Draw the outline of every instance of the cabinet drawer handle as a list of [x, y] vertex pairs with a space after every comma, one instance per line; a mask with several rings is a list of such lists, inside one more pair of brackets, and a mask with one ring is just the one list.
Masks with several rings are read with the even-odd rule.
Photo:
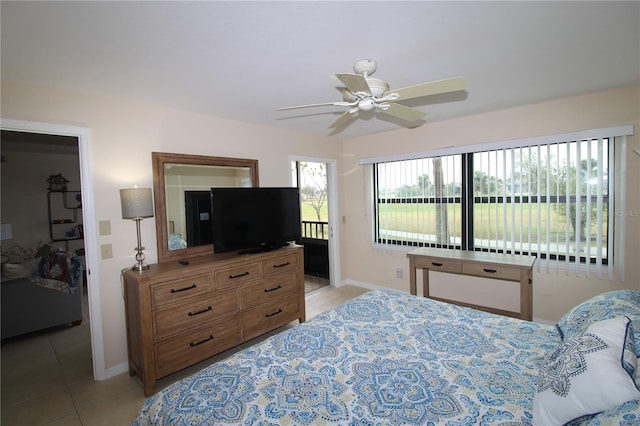
[[208, 308], [195, 312], [188, 312], [188, 315], [191, 316], [199, 315], [200, 314], [205, 313], [212, 310], [212, 307], [210, 306], [208, 306]]
[[246, 276], [250, 274], [250, 272], [246, 272], [236, 275], [229, 275], [229, 279], [233, 279], [240, 278]]
[[434, 266], [435, 266], [439, 267], [444, 265], [441, 263], [436, 262], [432, 262], [433, 267]]
[[497, 271], [498, 270], [485, 268], [482, 270], [487, 273], [496, 273]]
[[191, 286], [178, 289], [172, 289], [171, 288], [170, 293], [176, 293], [189, 290], [191, 289], [195, 289], [197, 286], [196, 284], [192, 284]]
[[193, 347], [197, 346], [212, 340], [215, 338], [213, 337], [215, 336], [211, 335], [209, 337], [205, 339], [198, 342], [190, 342], [190, 346]]
[[277, 285], [276, 287], [269, 289], [264, 289], [264, 292], [269, 292], [277, 290], [283, 287], [281, 285]]
[[286, 262], [282, 264], [273, 265], [274, 268], [278, 268], [283, 267], [290, 265], [290, 262]]
[[276, 315], [283, 312], [282, 309], [277, 309], [279, 310], [270, 314], [265, 314], [265, 318], [266, 317], [268, 318]]

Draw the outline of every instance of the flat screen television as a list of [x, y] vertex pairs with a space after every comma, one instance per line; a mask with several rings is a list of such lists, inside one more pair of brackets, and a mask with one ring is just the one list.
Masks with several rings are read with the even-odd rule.
[[239, 250], [241, 254], [249, 254], [272, 250], [285, 246], [289, 242], [301, 239], [300, 197], [298, 188], [292, 187], [230, 187], [226, 188], [211, 188], [211, 201], [213, 244], [215, 253]]

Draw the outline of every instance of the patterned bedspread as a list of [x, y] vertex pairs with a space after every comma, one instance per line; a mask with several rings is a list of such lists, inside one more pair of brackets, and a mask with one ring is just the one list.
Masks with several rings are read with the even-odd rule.
[[533, 400], [536, 391], [538, 371], [546, 353], [562, 341], [556, 328], [459, 307], [391, 290], [378, 290], [369, 292], [291, 329], [265, 340], [170, 386], [147, 399], [133, 425], [255, 424], [268, 425], [296, 424], [395, 425], [531, 424]]

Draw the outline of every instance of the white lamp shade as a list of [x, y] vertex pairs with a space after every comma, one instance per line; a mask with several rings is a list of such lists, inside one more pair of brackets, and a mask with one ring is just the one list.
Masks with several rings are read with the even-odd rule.
[[0, 240], [7, 240], [12, 239], [12, 228], [11, 224], [0, 224]]
[[121, 189], [120, 191], [122, 214], [122, 219], [148, 218], [154, 215], [153, 211], [152, 192], [150, 188], [133, 188], [129, 189]]

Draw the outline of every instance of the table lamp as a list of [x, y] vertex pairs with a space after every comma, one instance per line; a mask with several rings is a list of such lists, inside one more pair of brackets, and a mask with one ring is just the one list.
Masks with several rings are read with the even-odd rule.
[[143, 253], [144, 247], [141, 246], [141, 242], [140, 221], [145, 218], [153, 217], [153, 213], [152, 192], [150, 188], [132, 188], [130, 189], [121, 189], [120, 191], [122, 214], [122, 219], [131, 219], [136, 221], [137, 239], [137, 247], [134, 249], [138, 252], [135, 257], [137, 263], [133, 265], [131, 269], [139, 271], [150, 268], [144, 261], [145, 257]]

